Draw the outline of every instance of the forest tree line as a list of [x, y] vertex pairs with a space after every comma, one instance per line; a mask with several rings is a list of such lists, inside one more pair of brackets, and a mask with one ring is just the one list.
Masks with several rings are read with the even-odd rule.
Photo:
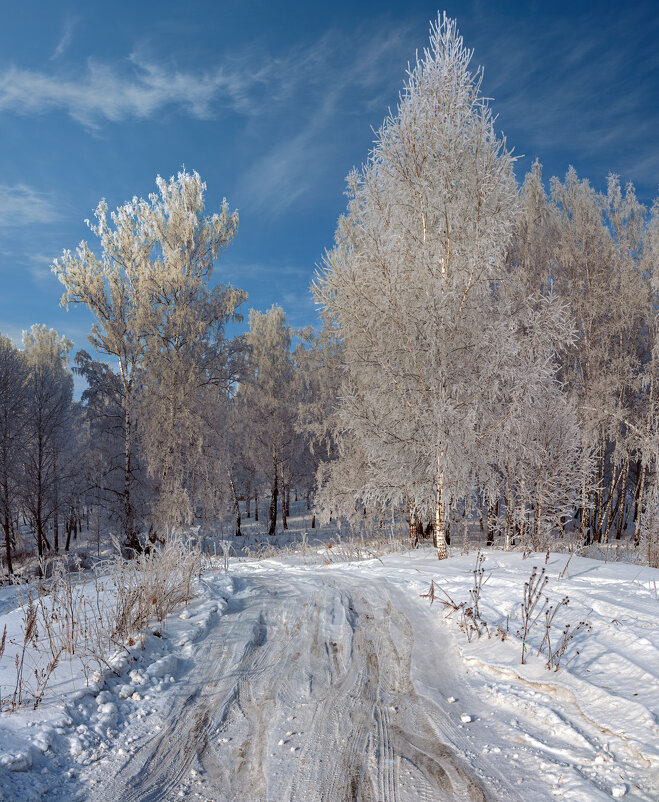
[[407, 518], [412, 539], [431, 532], [441, 558], [451, 537], [470, 522], [479, 524], [488, 541], [545, 550], [561, 539], [577, 546], [629, 536], [654, 565], [659, 560], [657, 458], [657, 307], [659, 287], [659, 201], [649, 209], [613, 174], [602, 193], [572, 170], [546, 184], [537, 161], [518, 186], [512, 154], [495, 130], [492, 113], [454, 22], [443, 16], [432, 28], [430, 45], [411, 70], [397, 110], [385, 119], [366, 163], [348, 176], [349, 207], [338, 223], [334, 245], [321, 260], [312, 289], [323, 318], [319, 328], [293, 332], [279, 306], [264, 313], [250, 310], [247, 333], [229, 338], [226, 325], [239, 319], [246, 292], [212, 281], [215, 262], [237, 233], [238, 217], [224, 201], [219, 212], [205, 217], [205, 185], [196, 172], [157, 182], [158, 192], [109, 211], [102, 200], [89, 227], [98, 242], [65, 252], [52, 266], [65, 288], [63, 303], [87, 305], [96, 319], [90, 337], [93, 353], [79, 351], [73, 364], [88, 386], [75, 403], [68, 363], [71, 342], [35, 325], [19, 350], [7, 337], [0, 341], [0, 511], [9, 574], [19, 517], [30, 522], [39, 554], [68, 547], [85, 509], [101, 510], [128, 548], [139, 551], [182, 525], [212, 525], [231, 512], [239, 536], [242, 515], [264, 516], [269, 535], [286, 522], [292, 492], [321, 514], [376, 526], [393, 515]]

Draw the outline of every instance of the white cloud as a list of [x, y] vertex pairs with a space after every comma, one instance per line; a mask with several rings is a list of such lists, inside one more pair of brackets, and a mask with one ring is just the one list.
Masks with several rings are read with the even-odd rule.
[[36, 284], [50, 286], [58, 286], [58, 280], [51, 269], [53, 258], [52, 254], [40, 253], [26, 255], [28, 265], [27, 269], [32, 279]]
[[71, 18], [67, 18], [64, 23], [62, 33], [55, 49], [50, 58], [51, 61], [57, 59], [64, 54], [69, 47], [73, 39], [73, 34], [77, 19]]
[[24, 184], [8, 185], [0, 185], [0, 227], [10, 227], [34, 224], [45, 224], [55, 222], [60, 218], [53, 199], [50, 195], [38, 191]]
[[71, 117], [89, 128], [96, 128], [102, 120], [120, 122], [127, 119], [148, 119], [169, 105], [179, 107], [192, 116], [199, 118], [211, 117], [215, 107], [225, 105], [240, 113], [250, 113], [252, 109], [248, 89], [261, 76], [250, 76], [242, 72], [232, 72], [220, 66], [209, 71], [196, 73], [170, 70], [153, 62], [141, 61], [134, 57], [129, 60], [130, 70], [121, 72], [117, 67], [90, 60], [83, 76], [68, 76], [12, 67], [0, 74], [0, 110], [13, 111], [20, 114], [40, 114], [56, 110], [65, 110]]

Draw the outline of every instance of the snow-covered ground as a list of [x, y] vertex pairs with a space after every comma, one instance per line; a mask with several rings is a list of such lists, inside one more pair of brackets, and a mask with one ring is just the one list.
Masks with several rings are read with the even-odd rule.
[[[440, 564], [430, 548], [351, 562], [337, 562], [328, 548], [305, 548], [283, 558], [232, 560], [227, 573], [215, 567], [202, 577], [195, 600], [139, 642], [122, 650], [100, 681], [87, 687], [76, 663], [64, 663], [39, 708], [0, 716], [0, 800], [100, 800], [350, 800], [596, 800], [617, 797], [644, 801], [659, 799], [659, 571], [619, 562], [606, 562], [563, 554], [529, 555], [486, 550], [480, 610], [491, 634], [468, 640], [459, 627], [459, 611], [448, 618], [440, 597], [469, 602], [476, 553], [454, 556]], [[546, 570], [550, 602], [569, 596], [556, 621], [554, 644], [565, 623], [590, 622], [569, 645], [557, 672], [546, 668], [547, 656], [537, 655], [544, 633], [544, 614], [529, 636], [529, 659], [521, 666], [520, 605], [533, 566]], [[4, 589], [0, 599], [0, 624], [15, 634], [19, 619], [12, 590]], [[7, 647], [0, 676], [5, 696], [11, 675], [12, 646]], [[431, 581], [435, 582], [435, 603], [427, 597]], [[498, 625], [509, 634], [504, 640], [494, 634]]]

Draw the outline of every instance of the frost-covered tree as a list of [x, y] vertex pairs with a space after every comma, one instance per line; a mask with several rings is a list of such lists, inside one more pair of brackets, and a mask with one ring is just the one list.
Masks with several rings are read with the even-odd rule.
[[[237, 397], [240, 404], [251, 410], [253, 459], [264, 476], [268, 477], [270, 492], [269, 535], [276, 532], [277, 506], [280, 493], [284, 493], [290, 473], [290, 463], [297, 434], [295, 428], [297, 404], [294, 368], [291, 351], [291, 330], [281, 307], [275, 306], [265, 313], [249, 310], [249, 330], [246, 336], [247, 349], [247, 373], [238, 391]], [[281, 516], [285, 518], [285, 501]]]
[[[190, 455], [200, 445], [194, 415], [186, 401], [186, 383], [192, 396], [199, 385], [217, 379], [218, 339], [224, 323], [242, 297], [226, 288], [210, 290], [207, 284], [215, 258], [234, 235], [239, 220], [224, 200], [219, 213], [203, 217], [205, 185], [197, 174], [181, 173], [169, 182], [157, 178], [159, 192], [144, 199], [134, 198], [108, 215], [107, 203], [101, 200], [95, 212], [96, 223], [87, 223], [99, 240], [100, 253], [98, 257], [83, 240], [74, 254], [67, 250], [52, 268], [66, 288], [62, 303], [85, 303], [96, 317], [90, 340], [97, 352], [116, 361], [120, 387], [119, 402], [123, 417], [123, 446], [122, 527], [126, 543], [134, 549], [141, 549], [136, 522], [134, 468], [137, 434], [143, 435], [147, 463], [159, 490], [155, 513], [159, 520], [173, 520], [180, 510], [187, 519], [191, 507], [185, 491]], [[140, 409], [150, 417], [137, 431], [137, 420]], [[150, 387], [148, 400], [141, 391], [143, 385]]]
[[[81, 349], [76, 355], [74, 371], [83, 376], [87, 384], [82, 394], [82, 425], [88, 428], [88, 441], [81, 467], [86, 477], [84, 489], [96, 511], [114, 526], [121, 526], [125, 520], [125, 452], [126, 434], [125, 429], [124, 386], [120, 375], [105, 362], [93, 359], [89, 353]], [[143, 517], [148, 506], [148, 496], [151, 490], [149, 481], [143, 468], [143, 459], [133, 438], [131, 449], [129, 490], [131, 509], [136, 519]]]
[[141, 549], [137, 531], [133, 498], [134, 488], [133, 464], [135, 456], [135, 421], [138, 389], [137, 378], [145, 345], [145, 320], [142, 299], [142, 284], [150, 257], [150, 242], [144, 231], [140, 215], [141, 201], [135, 198], [108, 215], [108, 205], [103, 199], [95, 210], [96, 223], [85, 222], [99, 241], [101, 253], [98, 257], [84, 240], [74, 252], [66, 251], [53, 265], [53, 270], [66, 289], [61, 302], [67, 306], [71, 303], [84, 303], [96, 318], [89, 339], [95, 351], [116, 361], [121, 390], [119, 400], [123, 422], [122, 485], [121, 489], [122, 515], [121, 526], [126, 545], [136, 549]]
[[588, 464], [590, 451], [597, 455], [591, 472], [584, 472], [579, 504], [580, 532], [585, 539], [607, 540], [613, 523], [616, 518], [618, 538], [629, 515], [628, 490], [637, 495], [643, 482], [639, 441], [632, 423], [642, 412], [644, 402], [641, 387], [650, 312], [647, 272], [641, 268], [646, 213], [629, 184], [623, 191], [617, 176], [609, 175], [606, 194], [599, 193], [571, 168], [563, 181], [552, 179], [550, 198], [545, 193], [540, 165], [536, 163], [525, 179], [521, 195], [522, 210], [508, 261], [525, 281], [528, 289], [557, 293], [569, 304], [577, 334], [571, 347], [561, 354], [561, 376], [579, 416], [586, 441], [585, 460]]
[[192, 521], [197, 495], [201, 495], [204, 477], [198, 470], [202, 455], [204, 424], [200, 410], [206, 402], [206, 389], [218, 385], [225, 397], [233, 377], [233, 342], [224, 337], [225, 323], [239, 319], [236, 309], [246, 298], [246, 293], [221, 284], [210, 287], [215, 259], [234, 237], [238, 223], [237, 213], [230, 214], [225, 201], [219, 214], [204, 216], [204, 195], [206, 187], [198, 175], [183, 172], [168, 182], [158, 178], [159, 195], [150, 195], [148, 204], [142, 203], [141, 217], [152, 247], [146, 275], [142, 277], [144, 292], [149, 304], [150, 320], [146, 328], [140, 416], [144, 450], [149, 472], [155, 480], [158, 492], [151, 515], [157, 525]]
[[[296, 430], [300, 436], [295, 464], [296, 480], [306, 492], [307, 509], [311, 509], [311, 497], [315, 495], [318, 470], [323, 463], [325, 475], [331, 463], [338, 458], [337, 430], [338, 393], [343, 377], [343, 368], [340, 343], [335, 334], [327, 325], [316, 331], [310, 327], [300, 332], [301, 340], [293, 352], [297, 390], [297, 413]], [[315, 512], [312, 518], [312, 527], [315, 527]], [[327, 484], [327, 480], [321, 480], [321, 484]]]
[[314, 290], [327, 318], [339, 328], [348, 375], [342, 390], [342, 423], [346, 432], [357, 440], [371, 472], [371, 493], [381, 501], [408, 504], [427, 515], [433, 510], [438, 557], [445, 558], [444, 510], [470, 496], [482, 476], [495, 481], [488, 465], [497, 459], [501, 439], [514, 436], [525, 399], [540, 397], [554, 380], [553, 352], [570, 340], [571, 329], [554, 299], [528, 298], [516, 276], [506, 269], [506, 257], [519, 207], [512, 159], [503, 139], [496, 136], [491, 109], [480, 93], [481, 73], [470, 71], [471, 51], [466, 49], [453, 21], [444, 17], [431, 27], [430, 44], [409, 74], [396, 114], [390, 114], [379, 130], [368, 163], [348, 177], [349, 207], [339, 223], [334, 247], [326, 256]]
[[[644, 274], [650, 278], [649, 304], [652, 310], [648, 316], [649, 354], [644, 373], [644, 387], [645, 405], [638, 417], [636, 431], [640, 442], [641, 468], [637, 497], [637, 517], [634, 539], [636, 546], [640, 545], [642, 534], [646, 542], [648, 565], [659, 568], [659, 404], [657, 398], [659, 385], [659, 198], [654, 201], [644, 238], [642, 263]], [[645, 491], [645, 482], [649, 485]]]
[[28, 374], [25, 357], [8, 337], [0, 335], [0, 523], [4, 536], [6, 569], [9, 574], [13, 574], [12, 550], [14, 545], [15, 532], [13, 522], [18, 513], [20, 501], [20, 473], [22, 453], [25, 446], [26, 411], [28, 406], [27, 383]]
[[35, 325], [22, 336], [28, 368], [27, 385], [28, 398], [25, 427], [26, 436], [21, 479], [22, 504], [33, 525], [36, 537], [39, 557], [43, 556], [43, 548], [58, 550], [58, 542], [50, 543], [46, 535], [47, 523], [53, 523], [53, 535], [58, 538], [58, 517], [63, 480], [66, 471], [63, 459], [71, 440], [71, 426], [73, 379], [67, 368], [68, 356], [73, 344], [68, 339], [41, 325]]

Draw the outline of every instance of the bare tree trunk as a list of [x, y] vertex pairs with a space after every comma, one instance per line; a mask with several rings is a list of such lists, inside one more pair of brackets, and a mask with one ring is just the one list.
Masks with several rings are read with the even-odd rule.
[[536, 496], [535, 525], [535, 539], [534, 548], [537, 552], [542, 548], [541, 539], [541, 526], [542, 506], [542, 502], [539, 491]]
[[57, 465], [57, 459], [55, 453], [53, 453], [52, 460], [53, 475], [54, 503], [53, 534], [53, 547], [56, 554], [59, 550], [59, 481]]
[[73, 520], [74, 522], [73, 512], [71, 511], [67, 517], [65, 524], [66, 535], [65, 550], [68, 552], [70, 548], [70, 544], [73, 527]]
[[255, 507], [255, 522], [259, 522], [258, 501], [259, 500], [258, 493], [258, 489], [257, 491], [256, 489], [254, 498], [255, 502], [254, 509]]
[[9, 517], [5, 509], [5, 514], [3, 522], [3, 528], [5, 543], [6, 560], [7, 566], [7, 571], [10, 576], [13, 575], [12, 550], [11, 529]]
[[284, 530], [288, 529], [287, 521], [286, 496], [286, 486], [284, 480], [284, 469], [282, 464], [281, 473], [281, 483], [282, 487], [281, 498], [281, 508], [282, 526]]
[[139, 553], [142, 549], [140, 542], [134, 527], [134, 512], [131, 497], [132, 463], [132, 422], [130, 414], [129, 405], [125, 397], [124, 422], [125, 431], [124, 436], [124, 517], [123, 525], [124, 529], [125, 545]]
[[275, 534], [276, 530], [277, 509], [278, 495], [278, 477], [277, 454], [276, 447], [273, 446], [272, 455], [273, 460], [272, 473], [272, 483], [270, 509], [269, 528], [268, 534], [271, 536]]
[[508, 551], [512, 548], [513, 530], [512, 511], [510, 507], [510, 504], [506, 498], [505, 507], [505, 511], [506, 521], [504, 543], [504, 550]]
[[242, 535], [241, 528], [241, 514], [240, 510], [239, 501], [233, 480], [231, 474], [227, 469], [227, 473], [229, 480], [230, 486], [232, 493], [234, 505], [234, 510], [236, 518], [235, 535], [238, 537]]
[[[2, 526], [4, 534], [7, 569], [9, 576], [13, 575], [12, 551], [13, 527], [10, 512], [9, 489], [9, 479], [6, 472], [3, 478], [3, 497], [4, 516]], [[6, 463], [6, 458], [2, 461]]]
[[640, 479], [639, 480], [639, 488], [637, 502], [637, 513], [634, 538], [634, 546], [637, 547], [640, 545], [640, 534], [642, 515], [642, 508], [644, 491], [646, 468], [645, 462], [643, 462]]
[[438, 559], [440, 560], [448, 558], [447, 544], [445, 537], [443, 522], [442, 492], [443, 484], [443, 477], [441, 473], [437, 475], [436, 507], [435, 505], [435, 523], [433, 535], [433, 544], [437, 550]]
[[612, 515], [612, 520], [615, 520], [617, 515], [616, 540], [621, 540], [623, 525], [625, 517], [625, 509], [627, 505], [627, 489], [629, 473], [629, 459], [626, 458], [623, 467], [623, 474], [616, 504], [614, 511]]
[[246, 501], [246, 517], [249, 519], [251, 516], [251, 485], [249, 482], [247, 486]]
[[416, 517], [415, 509], [412, 501], [409, 501], [409, 536], [412, 544], [412, 548], [417, 548], [418, 544], [417, 524]]
[[494, 532], [495, 528], [494, 521], [494, 506], [488, 499], [487, 504], [487, 533], [486, 546], [491, 547], [494, 543]]
[[641, 484], [641, 477], [643, 476], [642, 465], [642, 460], [638, 459], [636, 467], [636, 481], [633, 502], [632, 506], [634, 511], [633, 516], [633, 522], [636, 523], [638, 516], [639, 511], [638, 502], [639, 495]]
[[612, 509], [613, 496], [620, 480], [623, 470], [618, 471], [616, 477], [616, 470], [613, 466], [612, 483], [604, 514], [606, 518], [606, 523], [603, 535], [603, 539], [605, 543], [609, 543], [609, 535], [613, 518]]
[[586, 532], [585, 522], [586, 510], [587, 506], [586, 502], [587, 496], [587, 480], [585, 480], [582, 486], [581, 495], [580, 526], [579, 533], [579, 542], [584, 543], [584, 545], [588, 545], [590, 538], [590, 531]]
[[599, 463], [595, 510], [593, 511], [592, 530], [593, 538], [601, 543], [603, 520], [604, 486], [606, 463], [606, 441], [603, 437], [601, 448], [601, 454]]

